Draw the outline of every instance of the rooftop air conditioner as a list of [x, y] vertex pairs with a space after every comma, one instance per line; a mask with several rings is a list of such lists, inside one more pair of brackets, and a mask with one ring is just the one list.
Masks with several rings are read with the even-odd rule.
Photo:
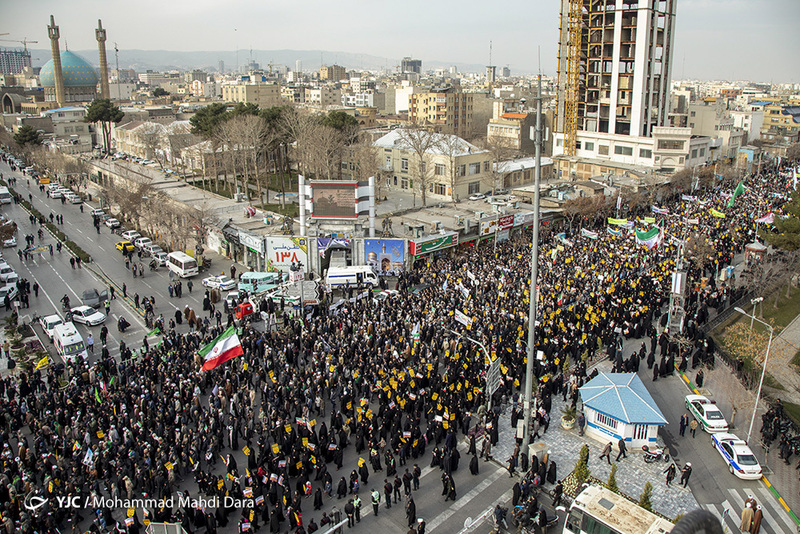
[[482, 211], [475, 211], [475, 217], [478, 221], [484, 217], [484, 212]]

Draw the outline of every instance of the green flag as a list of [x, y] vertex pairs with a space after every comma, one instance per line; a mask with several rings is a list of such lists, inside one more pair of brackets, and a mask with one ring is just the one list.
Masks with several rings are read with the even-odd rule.
[[734, 207], [735, 199], [742, 194], [746, 192], [742, 182], [740, 181], [737, 187], [734, 191], [730, 199], [727, 204], [727, 207], [729, 208]]
[[102, 404], [102, 401], [100, 397], [96, 386], [94, 389], [96, 401], [101, 404]]

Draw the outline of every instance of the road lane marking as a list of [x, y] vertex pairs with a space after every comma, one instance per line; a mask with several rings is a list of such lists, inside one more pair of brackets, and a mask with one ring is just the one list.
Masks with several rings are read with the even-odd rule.
[[470, 491], [456, 500], [448, 509], [437, 516], [427, 523], [429, 532], [440, 526], [451, 517], [460, 509], [465, 506], [497, 480], [505, 474], [505, 470], [499, 469], [491, 474]]

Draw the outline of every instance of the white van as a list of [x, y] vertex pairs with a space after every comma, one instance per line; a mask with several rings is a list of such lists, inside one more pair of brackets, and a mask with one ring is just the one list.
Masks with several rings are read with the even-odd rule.
[[175, 273], [182, 278], [187, 278], [198, 274], [199, 272], [197, 261], [186, 253], [182, 252], [172, 252], [167, 255], [167, 266], [169, 270]]
[[68, 363], [79, 357], [86, 361], [88, 355], [85, 343], [82, 337], [72, 322], [65, 323], [56, 325], [53, 330], [53, 342], [58, 353], [63, 357], [64, 361]]
[[331, 288], [341, 287], [348, 283], [352, 286], [357, 286], [359, 283], [364, 284], [370, 284], [374, 287], [379, 285], [379, 280], [377, 275], [371, 266], [367, 265], [359, 266], [335, 267], [330, 267], [327, 272], [325, 281], [327, 286]]
[[13, 200], [8, 188], [6, 187], [0, 187], [0, 203], [5, 204], [11, 204]]
[[238, 289], [243, 290], [249, 293], [257, 293], [277, 287], [280, 276], [280, 274], [275, 272], [244, 272], [239, 278]]

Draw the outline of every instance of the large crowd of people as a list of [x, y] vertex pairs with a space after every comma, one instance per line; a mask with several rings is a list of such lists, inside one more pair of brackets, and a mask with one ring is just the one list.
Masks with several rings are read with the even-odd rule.
[[[459, 465], [458, 440], [470, 439], [469, 459], [489, 454], [498, 437], [500, 400], [512, 400], [512, 424], [519, 418], [520, 385], [524, 383], [530, 271], [531, 232], [528, 227], [495, 247], [467, 244], [419, 263], [397, 279], [398, 293], [384, 300], [360, 299], [331, 308], [315, 307], [303, 318], [284, 314], [282, 328], [264, 333], [247, 325], [240, 336], [244, 354], [211, 371], [203, 371], [198, 350], [225, 329], [220, 323], [201, 322], [187, 334], [166, 327], [160, 344], [141, 350], [124, 346], [119, 360], [107, 353], [91, 366], [77, 363], [18, 373], [0, 381], [0, 463], [0, 514], [8, 532], [142, 532], [144, 520], [181, 523], [186, 532], [215, 532], [220, 527], [236, 523], [239, 531], [312, 532], [330, 523], [329, 506], [336, 503], [348, 513], [360, 490], [375, 505], [375, 494], [391, 504], [403, 487], [410, 532], [425, 532], [408, 503], [419, 485], [420, 466], [434, 465], [442, 471], [443, 497], [458, 499], [452, 473]], [[540, 228], [540, 270], [535, 371], [537, 377], [535, 431], [546, 432], [552, 396], [558, 394], [575, 402], [592, 360], [607, 353], [618, 371], [638, 369], [640, 359], [656, 369], [654, 377], [670, 372], [674, 361], [689, 365], [714, 356], [713, 342], [699, 328], [709, 317], [709, 310], [730, 304], [741, 290], [716, 276], [755, 236], [754, 218], [779, 210], [789, 191], [787, 178], [773, 173], [747, 176], [748, 191], [727, 207], [731, 188], [708, 188], [691, 195], [673, 191], [659, 199], [657, 207], [670, 215], [652, 213], [650, 205], [628, 214], [639, 228], [655, 223], [665, 231], [662, 245], [647, 250], [626, 230], [609, 232], [605, 221], [587, 219], [574, 226], [545, 224]], [[660, 329], [679, 241], [689, 236], [708, 245], [685, 248], [690, 261], [685, 322], [692, 346], [685, 352]], [[499, 358], [502, 378], [492, 410], [486, 410], [486, 361]], [[538, 481], [557, 478], [542, 462], [533, 467], [518, 448], [508, 462]], [[622, 339], [643, 338], [641, 352], [623, 354]], [[125, 499], [149, 499], [150, 506], [129, 511], [118, 503]], [[361, 459], [357, 465], [344, 465], [344, 453], [353, 448]], [[456, 309], [469, 317], [469, 327], [455, 317]], [[81, 507], [60, 506], [78, 496]], [[712, 207], [725, 214], [724, 219], [709, 214]], [[197, 491], [187, 490], [189, 478], [196, 482]]]

